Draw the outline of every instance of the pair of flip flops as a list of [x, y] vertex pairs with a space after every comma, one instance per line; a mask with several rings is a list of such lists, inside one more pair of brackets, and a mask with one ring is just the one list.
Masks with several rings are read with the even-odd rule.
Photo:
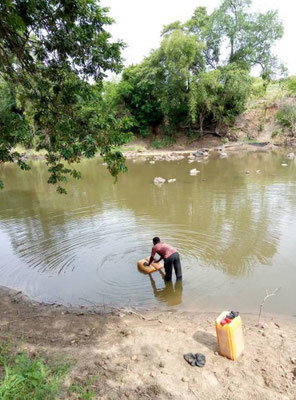
[[188, 353], [183, 356], [186, 361], [192, 366], [204, 367], [205, 363], [206, 363], [206, 359], [204, 355], [200, 353], [192, 354], [193, 353]]

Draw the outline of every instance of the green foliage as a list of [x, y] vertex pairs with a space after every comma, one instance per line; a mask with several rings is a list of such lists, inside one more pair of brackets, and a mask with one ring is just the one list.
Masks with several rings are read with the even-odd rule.
[[296, 96], [296, 76], [294, 75], [295, 76], [291, 76], [281, 81], [282, 84], [286, 89], [290, 95], [295, 96]]
[[10, 350], [9, 346], [2, 346], [0, 350], [0, 369], [1, 373], [0, 388], [0, 398], [3, 400], [52, 400], [56, 399], [60, 391], [60, 387], [61, 381], [69, 370], [69, 364], [65, 363], [53, 363], [49, 366], [45, 364], [44, 360], [38, 357], [30, 358], [23, 352], [14, 355]]
[[261, 133], [264, 129], [264, 124], [261, 122], [258, 127], [258, 132]]
[[291, 135], [294, 136], [296, 135], [296, 105], [285, 105], [278, 111], [277, 116], [278, 123], [283, 127], [289, 129]]
[[[0, 74], [7, 84], [11, 95], [11, 103], [1, 100], [1, 118], [6, 126], [5, 139], [0, 144], [0, 162], [18, 161], [19, 166], [25, 169], [26, 165], [19, 154], [12, 149], [17, 143], [26, 144], [29, 135], [30, 143], [36, 144], [38, 150], [43, 149], [47, 151], [47, 160], [50, 174], [49, 183], [56, 184], [58, 192], [66, 193], [58, 184], [65, 181], [68, 174], [78, 178], [79, 174], [72, 169], [71, 164], [78, 161], [83, 157], [93, 157], [99, 148], [103, 157], [107, 159], [109, 171], [115, 176], [123, 169], [124, 158], [114, 148], [127, 142], [129, 138], [128, 131], [129, 121], [125, 118], [119, 121], [114, 113], [103, 112], [102, 80], [108, 70], [119, 72], [122, 66], [119, 52], [124, 45], [120, 42], [110, 42], [110, 35], [104, 28], [113, 22], [106, 14], [107, 9], [100, 7], [95, 0], [51, 1], [28, 0], [26, 1], [5, 1], [0, 4]], [[95, 81], [97, 85], [90, 85], [89, 80]], [[11, 106], [14, 101], [17, 107]]]
[[253, 78], [253, 80], [251, 90], [251, 94], [253, 98], [257, 99], [261, 98], [265, 95], [266, 91], [266, 86], [264, 80], [260, 77], [256, 78]]
[[[33, 146], [48, 153], [46, 159], [50, 174], [48, 182], [56, 185], [59, 193], [65, 193], [64, 185], [69, 175], [80, 178], [72, 164], [80, 161], [81, 157], [92, 157], [99, 151], [106, 162], [111, 175], [126, 171], [124, 156], [117, 149], [132, 138], [132, 134], [139, 134], [144, 137], [153, 135], [160, 126], [165, 136], [173, 137], [179, 129], [202, 136], [205, 125], [220, 129], [221, 124], [229, 124], [243, 111], [250, 96], [258, 97], [266, 91], [267, 83], [282, 69], [270, 50], [275, 42], [282, 37], [283, 29], [276, 11], [255, 14], [250, 12], [251, 0], [223, 0], [218, 8], [209, 14], [204, 6], [196, 8], [192, 17], [184, 23], [177, 21], [163, 27], [161, 45], [139, 64], [128, 67], [124, 70], [120, 81], [101, 83], [107, 70], [119, 72], [122, 67], [120, 53], [123, 43], [110, 41], [110, 35], [104, 28], [113, 22], [107, 15], [107, 9], [101, 8], [95, 0], [50, 1], [27, 0], [3, 1], [0, 6], [0, 73], [7, 84], [1, 83], [0, 92], [4, 94], [0, 101], [0, 126], [4, 126], [5, 137], [0, 144], [0, 162], [17, 161], [21, 168], [26, 169], [27, 165], [20, 154], [14, 150], [15, 145]], [[261, 67], [261, 79], [250, 78], [250, 71], [255, 66]], [[292, 79], [286, 82], [293, 94], [295, 87]], [[164, 146], [165, 141], [153, 140], [155, 146]]]
[[[204, 125], [218, 125], [231, 123], [237, 115], [244, 111], [247, 101], [251, 94], [258, 97], [264, 93], [272, 75], [280, 71], [279, 65], [271, 52], [271, 47], [284, 33], [276, 11], [254, 14], [249, 11], [251, 0], [223, 0], [220, 6], [209, 15], [205, 7], [197, 7], [191, 19], [182, 24], [179, 20], [163, 27], [162, 35], [163, 39], [159, 48], [153, 51], [141, 64], [130, 67], [124, 71], [122, 80], [118, 85], [117, 99], [121, 110], [126, 108], [133, 118], [133, 132], [147, 132], [161, 123], [163, 129], [167, 126], [172, 132], [184, 127], [189, 132], [199, 127], [202, 136]], [[256, 65], [261, 67], [261, 79], [250, 78], [250, 71]]]
[[166, 136], [159, 140], [158, 138], [154, 139], [151, 143], [151, 147], [158, 149], [160, 149], [171, 146], [176, 142], [176, 139], [172, 137], [168, 137]]
[[280, 132], [280, 130], [279, 129], [275, 129], [272, 131], [271, 138], [272, 138], [276, 137]]

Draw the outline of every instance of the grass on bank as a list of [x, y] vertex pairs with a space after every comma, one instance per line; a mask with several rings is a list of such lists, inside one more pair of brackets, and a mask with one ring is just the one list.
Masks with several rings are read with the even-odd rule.
[[48, 359], [35, 355], [28, 356], [24, 351], [15, 353], [10, 345], [6, 343], [0, 346], [0, 400], [55, 400], [64, 398], [65, 394], [75, 394], [75, 398], [81, 400], [92, 400], [95, 395], [91, 388], [94, 378], [78, 384], [73, 383], [67, 390], [63, 385], [63, 381], [71, 368], [71, 364], [65, 360]]

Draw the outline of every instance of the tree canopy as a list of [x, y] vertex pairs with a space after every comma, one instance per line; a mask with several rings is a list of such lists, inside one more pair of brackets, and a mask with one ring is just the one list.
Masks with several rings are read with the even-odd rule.
[[210, 14], [205, 7], [196, 7], [191, 18], [186, 22], [175, 21], [163, 28], [161, 44], [140, 63], [124, 69], [119, 82], [102, 82], [107, 71], [119, 73], [123, 67], [120, 53], [124, 43], [112, 41], [106, 27], [114, 21], [108, 16], [108, 9], [102, 8], [96, 0], [0, 0], [0, 163], [16, 161], [22, 169], [29, 168], [24, 159], [15, 149], [16, 143], [47, 150], [46, 159], [50, 174], [48, 182], [56, 185], [59, 192], [66, 192], [60, 183], [66, 181], [67, 174], [80, 177], [72, 164], [84, 157], [92, 157], [99, 151], [107, 163], [109, 171], [115, 176], [126, 169], [124, 157], [116, 148], [128, 141], [132, 133], [146, 136], [159, 132], [172, 138], [180, 131], [197, 138], [203, 135], [207, 129], [220, 135], [224, 126], [231, 124], [237, 115], [243, 112], [252, 88], [252, 68], [258, 67], [266, 84], [282, 69], [279, 62], [272, 53], [273, 44], [283, 35], [283, 28], [276, 11], [261, 13], [250, 13], [251, 0], [222, 0], [221, 5]]
[[[5, 131], [1, 130], [0, 145], [0, 162], [16, 160], [22, 168], [28, 168], [21, 155], [13, 149], [16, 143], [28, 144], [28, 141], [38, 149], [46, 149], [50, 175], [49, 183], [58, 183], [66, 180], [66, 174], [71, 173], [75, 178], [80, 176], [70, 165], [74, 162], [78, 162], [82, 156], [93, 157], [98, 148], [108, 164], [108, 168], [113, 175], [125, 170], [124, 158], [120, 152], [114, 151], [114, 147], [123, 143], [128, 139], [128, 135], [120, 134], [112, 135], [112, 130], [121, 130], [122, 124], [101, 111], [97, 95], [106, 71], [120, 72], [122, 65], [120, 53], [123, 46], [123, 42], [110, 42], [110, 35], [104, 28], [113, 22], [107, 14], [108, 9], [100, 7], [96, 0], [51, 0], [3, 0], [0, 4], [0, 63], [1, 89], [7, 94], [1, 107], [5, 112], [0, 119], [16, 116], [16, 126], [22, 125], [22, 129], [16, 129], [6, 124]], [[62, 187], [58, 185], [58, 191], [65, 192]]]
[[[218, 133], [221, 125], [231, 123], [237, 115], [243, 112], [251, 90], [252, 79], [250, 73], [253, 67], [259, 66], [262, 78], [267, 81], [275, 74], [282, 71], [280, 64], [272, 52], [272, 45], [283, 36], [283, 28], [276, 11], [269, 11], [265, 13], [251, 13], [249, 9], [252, 0], [224, 0], [218, 8], [209, 15], [205, 7], [196, 8], [191, 18], [184, 23], [176, 21], [164, 27], [162, 31], [163, 39], [159, 48], [153, 51], [141, 64], [131, 67], [123, 73], [122, 80], [118, 85], [121, 102], [121, 108], [125, 106], [136, 121], [134, 128], [135, 132], [141, 124], [140, 132], [147, 132], [148, 126], [153, 127], [156, 119], [161, 124], [163, 132], [173, 133], [183, 128], [188, 132], [193, 130], [203, 134], [205, 123]], [[145, 91], [139, 91], [145, 84]]]

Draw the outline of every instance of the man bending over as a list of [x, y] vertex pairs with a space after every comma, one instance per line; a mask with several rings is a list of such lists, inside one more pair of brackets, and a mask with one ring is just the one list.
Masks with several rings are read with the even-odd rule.
[[[182, 272], [180, 258], [179, 254], [176, 249], [168, 244], [161, 242], [159, 237], [153, 237], [153, 245], [150, 260], [149, 258], [149, 263], [144, 263], [145, 266], [149, 266], [153, 262], [159, 262], [163, 259], [164, 260], [165, 278], [166, 281], [170, 281], [172, 278], [172, 267], [174, 267], [175, 272], [177, 281], [182, 279]], [[157, 260], [154, 259], [156, 252], [161, 257]]]

